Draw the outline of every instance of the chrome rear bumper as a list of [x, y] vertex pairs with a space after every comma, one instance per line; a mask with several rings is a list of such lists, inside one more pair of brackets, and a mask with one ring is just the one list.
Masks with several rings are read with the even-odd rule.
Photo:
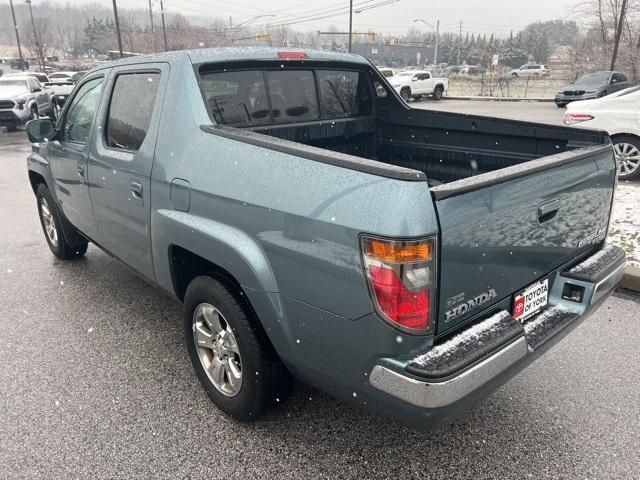
[[[383, 359], [370, 371], [369, 380], [371, 386], [408, 404], [425, 409], [436, 409], [449, 406], [465, 398], [495, 378], [511, 369], [513, 375], [521, 370], [516, 367], [520, 363], [523, 369], [529, 362], [524, 359], [531, 360], [546, 350], [542, 347], [555, 338], [561, 338], [560, 332], [568, 331], [567, 327], [577, 324], [588, 316], [613, 292], [623, 275], [627, 258], [623, 255], [615, 260], [615, 264], [608, 264], [607, 274], [598, 279], [597, 283], [580, 281], [564, 276], [564, 272], [558, 272], [550, 297], [550, 307], [527, 321], [523, 326], [523, 334], [515, 339], [511, 339], [493, 353], [478, 361], [443, 379], [425, 379], [406, 371], [407, 363], [398, 362], [391, 359]], [[585, 288], [585, 295], [581, 303], [574, 303], [561, 299], [559, 295], [565, 282], [582, 284]]]

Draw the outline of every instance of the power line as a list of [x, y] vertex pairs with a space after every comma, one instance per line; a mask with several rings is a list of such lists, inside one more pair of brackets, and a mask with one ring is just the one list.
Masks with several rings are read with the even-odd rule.
[[[337, 9], [332, 12], [326, 12], [326, 14], [320, 14], [316, 16], [301, 16], [287, 21], [279, 22], [275, 22], [271, 24], [263, 24], [258, 26], [267, 27], [265, 26], [279, 27], [293, 25], [301, 23], [305, 23], [313, 21], [345, 15], [349, 13], [349, 6]], [[367, 6], [371, 8], [379, 7], [395, 3], [399, 0], [383, 0]], [[354, 4], [354, 8], [363, 4], [368, 4], [374, 0], [367, 0], [358, 4]]]

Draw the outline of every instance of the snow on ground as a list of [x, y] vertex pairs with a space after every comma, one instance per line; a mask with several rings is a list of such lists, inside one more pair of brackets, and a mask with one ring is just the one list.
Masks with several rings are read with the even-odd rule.
[[612, 224], [610, 232], [610, 240], [624, 249], [627, 254], [628, 263], [633, 266], [640, 267], [640, 182], [619, 182], [614, 203]]

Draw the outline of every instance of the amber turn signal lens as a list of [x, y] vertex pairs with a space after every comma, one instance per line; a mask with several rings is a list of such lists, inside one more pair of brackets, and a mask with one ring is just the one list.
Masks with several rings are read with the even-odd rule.
[[388, 241], [373, 239], [364, 239], [364, 245], [365, 255], [371, 258], [384, 262], [396, 263], [401, 262], [411, 262], [428, 261], [432, 259], [432, 244], [424, 241], [418, 242]]

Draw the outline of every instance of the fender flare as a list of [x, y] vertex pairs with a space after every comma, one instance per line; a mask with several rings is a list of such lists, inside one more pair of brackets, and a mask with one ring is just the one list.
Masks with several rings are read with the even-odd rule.
[[229, 225], [213, 220], [197, 216], [190, 213], [166, 209], [161, 209], [152, 213], [152, 239], [156, 239], [153, 244], [154, 263], [158, 266], [156, 273], [157, 281], [164, 287], [173, 290], [173, 277], [169, 267], [168, 256], [170, 247], [178, 246], [197, 255], [227, 271], [243, 287], [266, 293], [278, 293], [278, 287], [270, 263], [260, 244], [247, 233]]

